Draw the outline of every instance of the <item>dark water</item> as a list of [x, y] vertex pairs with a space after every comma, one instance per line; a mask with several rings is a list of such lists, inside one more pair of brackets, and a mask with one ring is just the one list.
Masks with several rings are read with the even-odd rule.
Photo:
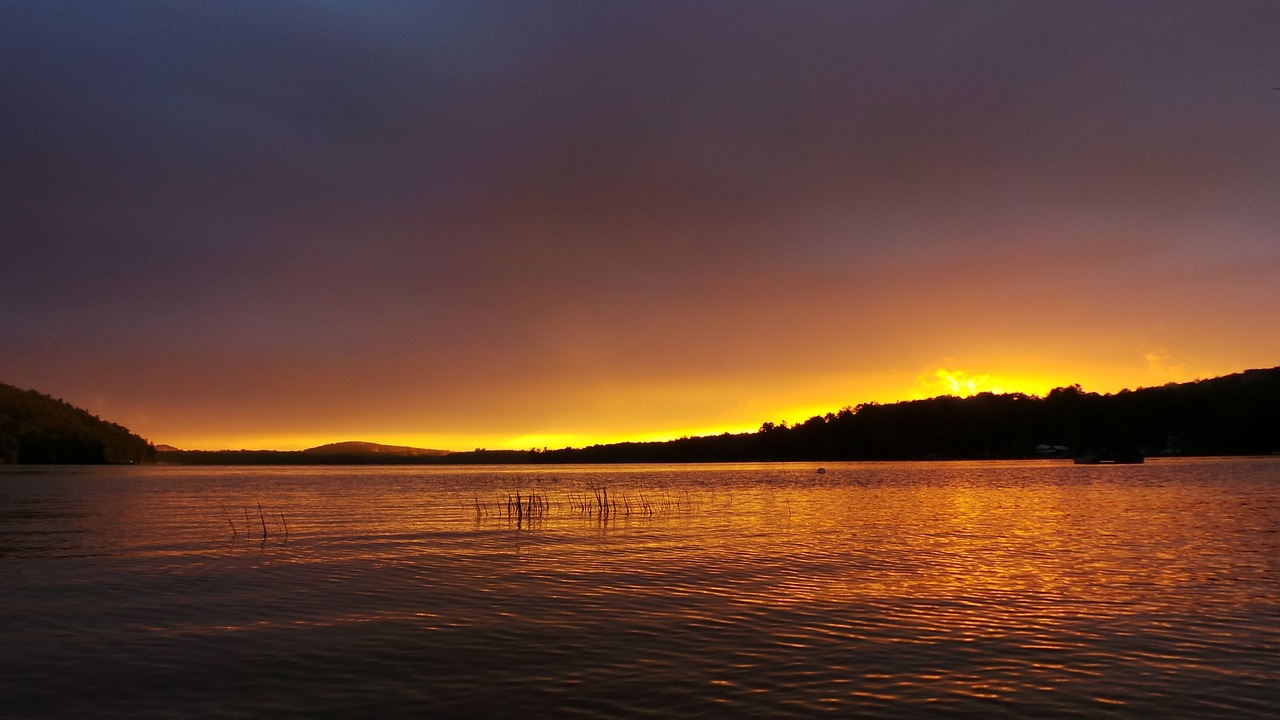
[[0, 468], [0, 717], [615, 717], [1275, 717], [1280, 693], [1280, 458], [1161, 461], [1141, 466], [1078, 466], [1050, 462], [833, 465], [821, 476], [809, 465], [438, 468]]

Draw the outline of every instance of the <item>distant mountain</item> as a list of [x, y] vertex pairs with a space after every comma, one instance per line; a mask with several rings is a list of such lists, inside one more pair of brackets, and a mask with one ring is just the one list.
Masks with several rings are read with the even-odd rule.
[[450, 451], [378, 444], [366, 442], [349, 441], [329, 444], [298, 451], [256, 450], [227, 450], [211, 451], [168, 448], [158, 449], [157, 458], [163, 464], [208, 465], [402, 465], [439, 463], [445, 456], [453, 455]]
[[394, 455], [415, 457], [428, 456], [442, 456], [451, 453], [446, 450], [429, 449], [401, 446], [396, 446], [360, 441], [347, 441], [323, 445], [306, 449], [301, 452], [315, 454], [343, 455], [378, 454]]
[[0, 464], [129, 464], [155, 462], [155, 449], [150, 443], [119, 425], [99, 418], [64, 401], [36, 392], [0, 383]]

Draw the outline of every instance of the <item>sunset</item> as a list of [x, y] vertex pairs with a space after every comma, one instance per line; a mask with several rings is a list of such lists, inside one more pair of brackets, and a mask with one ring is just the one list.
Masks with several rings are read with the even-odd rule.
[[0, 577], [0, 716], [35, 720], [122, 717], [585, 719], [1030, 718], [1270, 720], [1280, 661], [1280, 1], [1253, 0], [14, 0], [0, 3]]
[[1280, 334], [1270, 331], [1280, 268], [1280, 96], [1274, 32], [1280, 13], [1272, 3], [656, 3], [518, 3], [73, 5], [22, 2], [2, 9], [5, 281], [0, 287], [0, 368], [5, 382], [42, 390], [121, 423], [152, 441], [185, 448], [298, 447], [354, 439], [456, 449], [576, 444], [748, 430], [859, 404], [986, 390], [1040, 394], [1069, 383], [1104, 393], [1280, 365]]

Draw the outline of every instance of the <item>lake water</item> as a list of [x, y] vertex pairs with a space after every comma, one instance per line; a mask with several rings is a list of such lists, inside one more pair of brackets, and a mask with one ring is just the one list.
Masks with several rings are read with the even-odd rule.
[[1271, 718], [1280, 704], [1280, 458], [1156, 460], [1140, 466], [1079, 466], [1058, 462], [835, 464], [819, 475], [814, 464], [501, 467], [262, 468], [104, 467], [0, 467], [0, 717], [283, 718], [346, 717], [900, 717]]

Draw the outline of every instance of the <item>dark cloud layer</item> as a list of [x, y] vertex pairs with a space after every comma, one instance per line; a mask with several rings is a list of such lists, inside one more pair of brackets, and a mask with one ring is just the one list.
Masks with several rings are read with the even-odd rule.
[[[196, 402], [237, 406], [313, 407], [316, 387], [325, 387], [334, 413], [387, 413], [426, 432], [530, 398], [502, 432], [573, 424], [539, 417], [535, 407], [562, 404], [572, 416], [575, 390], [600, 382], [641, 395], [731, 376], [768, 385], [793, 373], [874, 373], [997, 346], [1010, 353], [1030, 323], [1096, 323], [1108, 349], [1081, 362], [1121, 367], [1115, 356], [1171, 344], [1211, 365], [1274, 357], [1280, 345], [1230, 339], [1278, 299], [1269, 279], [1280, 266], [1280, 92], [1280, 6], [1270, 2], [498, 3], [29, 3], [0, 6], [0, 168], [4, 279], [0, 287], [0, 370], [68, 394], [119, 393], [121, 404], [155, 407], [155, 434]], [[263, 430], [315, 415], [315, 408], [260, 422]], [[795, 353], [820, 341], [830, 353]]]

